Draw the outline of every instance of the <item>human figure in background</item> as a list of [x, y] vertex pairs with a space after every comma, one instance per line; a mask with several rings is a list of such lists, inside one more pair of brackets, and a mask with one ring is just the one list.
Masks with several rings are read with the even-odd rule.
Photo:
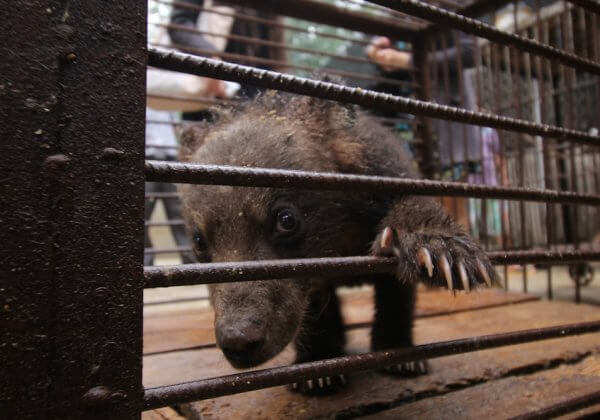
[[[170, 18], [170, 24], [207, 32], [240, 36], [270, 41], [280, 44], [284, 43], [284, 33], [282, 28], [258, 22], [251, 20], [252, 17], [266, 19], [277, 24], [278, 18], [272, 15], [252, 9], [227, 7], [216, 1], [206, 0], [187, 0], [186, 3], [223, 12], [223, 15], [174, 4]], [[263, 45], [253, 42], [194, 32], [171, 27], [169, 33], [173, 46], [185, 52], [200, 55], [218, 57], [221, 52], [274, 61], [271, 63], [254, 62], [253, 60], [245, 61], [243, 57], [235, 58], [226, 58], [226, 60], [261, 68], [273, 70], [282, 70], [285, 66], [285, 50], [279, 46]], [[203, 120], [211, 117], [207, 110], [198, 112], [187, 112], [182, 114], [183, 120]], [[251, 97], [259, 93], [259, 88], [247, 85], [242, 85], [236, 95], [243, 97]], [[241, 14], [249, 16], [250, 20], [240, 17], [227, 16], [233, 13]]]
[[[146, 146], [145, 151], [146, 159], [172, 161], [176, 160], [178, 144], [173, 123], [177, 121], [173, 112], [157, 111], [146, 107]], [[177, 196], [161, 198], [168, 220], [173, 221], [182, 219], [181, 203]], [[146, 182], [146, 194], [161, 193], [174, 194], [176, 190], [175, 184], [160, 182]], [[170, 229], [177, 246], [182, 247], [190, 245], [183, 225], [173, 224]], [[145, 222], [150, 221], [158, 198], [146, 197], [145, 202]], [[195, 257], [191, 251], [180, 252], [182, 263], [195, 263]], [[154, 265], [154, 255], [150, 253], [144, 253], [144, 265]], [[152, 244], [149, 234], [149, 228], [145, 226], [145, 248], [151, 248]]]

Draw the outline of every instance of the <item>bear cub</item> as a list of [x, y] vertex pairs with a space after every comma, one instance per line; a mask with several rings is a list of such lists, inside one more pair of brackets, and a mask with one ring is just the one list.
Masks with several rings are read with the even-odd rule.
[[[256, 366], [275, 356], [291, 342], [295, 343], [297, 363], [342, 356], [345, 340], [336, 287], [370, 282], [374, 285], [376, 310], [371, 336], [372, 351], [412, 346], [412, 330], [416, 283], [421, 280], [429, 284], [468, 290], [479, 285], [491, 285], [496, 275], [486, 255], [475, 241], [447, 215], [434, 199], [418, 196], [397, 196], [381, 193], [196, 185], [181, 185], [179, 189], [183, 204], [184, 219], [199, 262], [221, 262], [291, 258], [335, 257], [363, 255], [398, 257], [397, 273], [340, 278], [318, 277], [215, 284], [209, 286], [214, 311], [217, 343], [227, 359], [236, 369]], [[419, 177], [395, 135], [356, 107], [318, 99], [270, 91], [233, 109], [217, 109], [214, 120], [190, 127], [183, 134], [179, 160], [192, 163], [415, 178]], [[347, 379], [343, 376], [316, 378], [294, 384], [291, 389], [307, 393], [326, 393], [344, 385]], [[387, 367], [387, 372], [400, 375], [426, 374], [426, 363], [416, 362]]]

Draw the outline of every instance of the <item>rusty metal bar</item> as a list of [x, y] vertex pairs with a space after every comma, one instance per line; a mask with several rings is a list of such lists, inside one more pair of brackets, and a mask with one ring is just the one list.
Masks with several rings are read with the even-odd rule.
[[284, 1], [274, 0], [227, 0], [228, 3], [243, 7], [252, 8], [273, 14], [286, 16], [328, 25], [335, 23], [336, 26], [378, 36], [384, 35], [394, 39], [410, 41], [414, 40], [418, 34], [413, 25], [408, 26], [397, 19], [389, 18], [384, 18], [380, 16], [371, 16], [365, 13], [352, 12], [332, 5], [310, 0], [288, 0]]
[[148, 254], [153, 255], [157, 254], [178, 253], [190, 252], [192, 250], [191, 246], [175, 246], [177, 247], [159, 248], [145, 248], [144, 250], [144, 254]]
[[[186, 52], [185, 51], [201, 56], [219, 57], [224, 59], [238, 61], [244, 63], [248, 63], [259, 64], [269, 66], [279, 66], [312, 72], [318, 71], [324, 74], [330, 74], [340, 76], [352, 80], [366, 80], [379, 82], [397, 86], [403, 86], [414, 87], [414, 83], [378, 76], [328, 68], [321, 68], [289, 63], [284, 61], [224, 52], [204, 50], [192, 47], [174, 44], [149, 43], [153, 47], [158, 47], [170, 49], [175, 49]], [[205, 77], [213, 77], [211, 74]]]
[[[299, 47], [290, 45], [286, 43], [282, 43], [258, 38], [232, 34], [227, 34], [202, 30], [182, 25], [175, 24], [159, 23], [151, 22], [150, 24], [167, 29], [171, 29], [215, 37], [219, 37], [231, 40], [241, 41], [245, 43], [281, 48], [289, 51], [298, 52], [338, 59], [344, 61], [372, 64], [373, 63], [370, 59], [363, 57], [357, 57], [333, 53], [328, 51], [319, 50], [312, 48]], [[389, 66], [397, 70], [402, 70], [406, 72], [412, 72], [415, 68], [410, 68]], [[411, 86], [408, 82], [406, 86]]]
[[190, 97], [174, 95], [166, 95], [148, 94], [147, 98], [163, 99], [170, 100], [176, 100], [190, 102], [200, 103], [210, 105], [229, 105], [234, 104], [239, 101], [232, 99], [224, 98], [216, 99], [218, 98], [200, 97]]
[[211, 77], [301, 94], [348, 103], [352, 103], [369, 107], [381, 107], [401, 112], [466, 123], [516, 131], [546, 137], [553, 137], [581, 144], [600, 145], [600, 137], [582, 131], [570, 130], [559, 127], [534, 123], [527, 121], [485, 113], [466, 110], [368, 90], [353, 88], [332, 83], [314, 80], [225, 62], [157, 48], [149, 48], [148, 64], [160, 68], [208, 77]]
[[600, 403], [600, 391], [597, 391], [574, 398], [559, 402], [559, 403], [520, 415], [511, 418], [510, 420], [538, 420], [554, 418]]
[[408, 361], [429, 359], [487, 349], [548, 339], [572, 336], [600, 331], [600, 320], [577, 324], [571, 324], [545, 328], [526, 330], [447, 341], [416, 346], [412, 348], [389, 350], [322, 360], [236, 374], [166, 386], [145, 389], [143, 400], [144, 409], [148, 410], [170, 405], [212, 398], [276, 386], [316, 377], [332, 376], [357, 371], [375, 369]]
[[[317, 275], [333, 277], [366, 274], [377, 274], [394, 272], [397, 268], [398, 261], [394, 258], [362, 256], [353, 257], [319, 258], [213, 263], [144, 267], [145, 288], [166, 287], [188, 285], [292, 278], [298, 278]], [[600, 260], [600, 251], [566, 251], [560, 252], [542, 251], [503, 251], [487, 253], [493, 264], [502, 265], [520, 263], [539, 263], [561, 265], [574, 262]]]
[[600, 74], [600, 63], [587, 59], [549, 45], [543, 44], [535, 40], [501, 30], [475, 19], [416, 0], [371, 0], [372, 2], [445, 26], [487, 39], [496, 43], [517, 48], [523, 51], [558, 61], [562, 64], [595, 74]]
[[[540, 119], [543, 124], [546, 119], [546, 103], [545, 76], [544, 72], [545, 64], [544, 59], [537, 56], [535, 61], [539, 84], [540, 108]], [[546, 189], [554, 189], [550, 174], [551, 170], [550, 159], [550, 151], [551, 141], [543, 142], [543, 159], [544, 185]], [[554, 241], [554, 204], [546, 203], [546, 229], [547, 249], [551, 249]], [[540, 0], [536, 0], [535, 4], [536, 18], [536, 28], [537, 38], [541, 41], [548, 43], [548, 36], [547, 32], [544, 28], [541, 17], [541, 7]], [[552, 266], [547, 266], [547, 299], [553, 300], [553, 289]]]
[[146, 192], [145, 194], [145, 198], [150, 199], [165, 199], [169, 198], [174, 199], [179, 198], [179, 196], [177, 192]]
[[[322, 38], [328, 38], [355, 43], [366, 46], [370, 44], [370, 40], [366, 40], [362, 39], [333, 34], [317, 30], [309, 32], [307, 29], [297, 26], [284, 23], [271, 19], [269, 19], [237, 12], [231, 13], [221, 10], [212, 8], [208, 8], [198, 5], [179, 1], [161, 0], [154, 0], [155, 2], [173, 6], [180, 8], [202, 12], [215, 14], [233, 17], [237, 19], [259, 23], [286, 30], [303, 33], [310, 33]], [[412, 28], [407, 26], [407, 29], [416, 30], [423, 29], [419, 25]], [[399, 50], [393, 47], [392, 47], [394, 50]]]
[[[564, 126], [571, 128], [577, 125], [575, 118], [573, 107], [573, 95], [575, 72], [576, 71], [561, 65], [560, 70], [561, 79], [565, 92], [563, 104], [564, 115], [562, 115]], [[572, 32], [570, 8], [565, 0], [562, 1], [563, 11], [560, 15], [559, 19], [561, 32], [562, 46], [565, 50], [570, 51], [574, 50], [572, 43]], [[567, 174], [565, 165], [566, 184], [567, 188], [572, 191], [577, 191], [577, 168], [575, 156], [576, 152], [573, 144], [571, 143], [569, 149], [570, 172]], [[570, 230], [572, 235], [571, 239], [574, 244], [576, 249], [579, 247], [578, 216], [577, 206], [569, 206], [564, 209], [568, 209]], [[575, 292], [574, 297], [575, 303], [580, 303], [581, 299], [581, 289], [580, 278], [575, 269]]]
[[146, 161], [146, 181], [195, 184], [305, 189], [324, 190], [344, 190], [392, 193], [414, 195], [454, 196], [519, 200], [557, 202], [600, 206], [600, 195], [538, 189], [493, 186], [477, 184], [375, 176], [274, 169], [192, 164], [178, 162]]
[[145, 226], [148, 227], [169, 226], [179, 225], [183, 225], [184, 221], [181, 219], [173, 219], [171, 220], [162, 221], [150, 222], [145, 222]]

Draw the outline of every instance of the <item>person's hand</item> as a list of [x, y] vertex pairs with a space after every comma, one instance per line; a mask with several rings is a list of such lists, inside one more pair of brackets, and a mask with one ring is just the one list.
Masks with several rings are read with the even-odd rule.
[[375, 37], [372, 41], [368, 47], [367, 45], [366, 52], [367, 56], [374, 62], [380, 66], [384, 71], [389, 72], [396, 70], [407, 69], [410, 67], [411, 58], [411, 54], [407, 52], [398, 51], [392, 48], [391, 41], [386, 37]]
[[205, 94], [210, 97], [222, 98], [226, 98], [225, 82], [221, 80], [215, 79], [207, 78]]
[[[227, 98], [226, 89], [226, 85], [224, 81], [216, 79], [208, 78], [207, 79], [205, 95], [210, 97], [221, 98]], [[221, 60], [221, 58], [217, 56], [214, 56], [209, 58], [217, 60]]]

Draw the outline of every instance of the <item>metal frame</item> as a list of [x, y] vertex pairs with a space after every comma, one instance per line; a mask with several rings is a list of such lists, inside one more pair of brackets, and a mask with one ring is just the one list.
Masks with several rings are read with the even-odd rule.
[[[9, 105], [0, 109], [7, 140], [0, 144], [3, 158], [0, 171], [7, 193], [2, 212], [2, 234], [0, 292], [3, 307], [0, 361], [4, 369], [0, 389], [0, 410], [6, 417], [139, 418], [141, 410], [293, 382], [302, 379], [373, 368], [402, 361], [422, 359], [532, 341], [600, 331], [600, 321], [428, 344], [411, 349], [370, 353], [143, 390], [141, 380], [142, 288], [215, 281], [250, 281], [258, 278], [321, 273], [389, 271], [395, 264], [393, 259], [368, 257], [181, 266], [142, 270], [144, 179], [199, 183], [285, 187], [344, 188], [377, 189], [415, 194], [491, 197], [600, 206], [600, 196], [574, 192], [479, 186], [454, 183], [220, 167], [147, 163], [143, 164], [143, 113], [145, 100], [146, 2], [126, 4], [96, 0], [48, 7], [45, 2], [16, 0], [6, 7], [7, 17], [2, 21], [0, 47], [5, 59], [1, 65], [8, 82], [0, 87]], [[379, 106], [421, 116], [499, 128], [587, 146], [600, 146], [600, 137], [586, 132], [430, 103], [428, 86], [422, 86], [421, 101], [290, 76], [153, 48], [148, 55], [149, 65], [367, 106]], [[375, 3], [525, 51], [595, 75], [600, 73], [597, 51], [593, 60], [500, 30], [416, 0], [379, 1]], [[232, 2], [327, 24], [334, 15], [345, 27], [373, 34], [385, 34], [410, 40], [421, 34], [391, 19], [382, 21], [308, 0]], [[599, 251], [516, 251], [491, 254], [496, 263], [563, 262], [600, 259]], [[586, 405], [598, 398], [597, 392], [532, 415], [543, 415]], [[464, 12], [485, 9], [491, 1], [467, 7]], [[597, 3], [571, 0], [597, 12]], [[427, 59], [416, 60], [426, 76]], [[110, 123], [97, 119], [98, 115], [110, 116]]]
[[[1, 118], [2, 130], [0, 176], [2, 183], [0, 258], [1, 343], [0, 416], [6, 418], [138, 418], [141, 408], [143, 253], [145, 60], [146, 52], [145, 22], [146, 6], [142, 0], [125, 5], [119, 1], [92, 0], [78, 3], [16, 0], [4, 4], [0, 32], [2, 57]], [[98, 115], [111, 116], [104, 122]]]

